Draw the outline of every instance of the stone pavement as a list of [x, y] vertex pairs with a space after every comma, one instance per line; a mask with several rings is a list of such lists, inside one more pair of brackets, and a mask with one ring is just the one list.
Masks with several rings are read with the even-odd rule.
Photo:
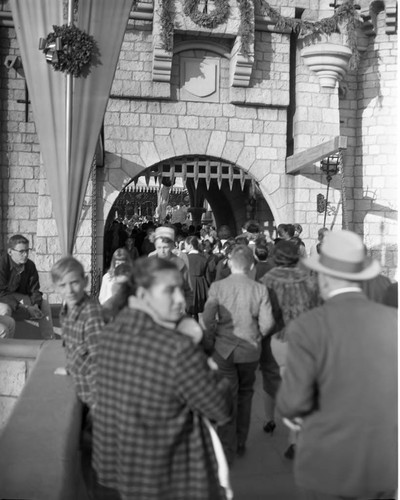
[[251, 427], [247, 444], [247, 449], [244, 456], [236, 459], [231, 470], [231, 481], [234, 493], [234, 500], [296, 500], [296, 491], [292, 472], [293, 462], [285, 458], [283, 454], [288, 444], [288, 430], [279, 419], [276, 419], [277, 426], [272, 436], [263, 431], [262, 426], [264, 422], [262, 392], [262, 385], [260, 373], [258, 371], [253, 401]]

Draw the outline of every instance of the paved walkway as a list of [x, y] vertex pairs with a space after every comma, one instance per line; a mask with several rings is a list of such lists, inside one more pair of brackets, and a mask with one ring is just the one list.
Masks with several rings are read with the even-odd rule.
[[288, 429], [277, 419], [277, 426], [272, 436], [264, 432], [262, 428], [264, 421], [262, 395], [261, 377], [258, 372], [253, 403], [252, 418], [246, 453], [243, 457], [236, 459], [231, 470], [231, 480], [234, 493], [234, 500], [296, 500], [296, 491], [292, 474], [293, 462], [285, 458], [283, 454], [288, 444]]

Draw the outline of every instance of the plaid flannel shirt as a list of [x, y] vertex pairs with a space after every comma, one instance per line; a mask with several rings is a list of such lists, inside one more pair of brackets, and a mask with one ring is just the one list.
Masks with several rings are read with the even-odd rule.
[[104, 325], [101, 306], [96, 299], [92, 299], [86, 294], [81, 302], [70, 309], [65, 307], [62, 311], [60, 317], [62, 329], [62, 336], [66, 353], [66, 367], [67, 371], [72, 377], [74, 381], [78, 397], [90, 407], [93, 407], [95, 400], [95, 367], [99, 333], [103, 329]]
[[[230, 419], [231, 401], [229, 381], [209, 369], [206, 357], [200, 348], [188, 337], [155, 323], [151, 317], [143, 311], [125, 308], [103, 331], [99, 341], [97, 372], [97, 400], [93, 418], [93, 464], [101, 484], [118, 490], [123, 500], [134, 498], [152, 500], [207, 500], [211, 497], [210, 490], [217, 482], [217, 465], [208, 429], [204, 425], [202, 415], [217, 423], [224, 424]], [[219, 494], [214, 499], [225, 499], [224, 493], [217, 487]]]

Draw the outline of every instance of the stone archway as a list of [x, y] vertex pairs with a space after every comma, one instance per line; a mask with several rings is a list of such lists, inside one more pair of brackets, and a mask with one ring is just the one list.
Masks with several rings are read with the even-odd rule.
[[[246, 220], [253, 219], [257, 220], [261, 223], [267, 223], [271, 229], [274, 223], [274, 216], [260, 189], [257, 181], [247, 172], [236, 164], [213, 157], [205, 156], [181, 156], [157, 163], [141, 172], [127, 182], [114, 202], [107, 219], [105, 230], [109, 227], [111, 223], [116, 217], [129, 221], [134, 213], [137, 221], [138, 217], [133, 206], [146, 190], [153, 193], [152, 197], [156, 200], [156, 193], [161, 185], [163, 179], [170, 179], [172, 183], [172, 190], [177, 188], [173, 181], [180, 178], [180, 185], [185, 187], [189, 196], [191, 208], [205, 209], [206, 206], [211, 208], [214, 223], [217, 228], [224, 224], [230, 227], [232, 234], [239, 234]], [[128, 203], [130, 211], [118, 213], [118, 207], [124, 207]], [[192, 222], [201, 223], [201, 218], [195, 219], [195, 214], [192, 210]], [[121, 201], [125, 196], [125, 201]]]

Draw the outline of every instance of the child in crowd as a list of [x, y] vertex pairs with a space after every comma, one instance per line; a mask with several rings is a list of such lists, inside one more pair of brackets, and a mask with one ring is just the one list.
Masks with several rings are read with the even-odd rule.
[[122, 263], [115, 268], [114, 273], [114, 279], [112, 284], [111, 295], [102, 305], [103, 315], [107, 323], [113, 319], [114, 319], [118, 312], [128, 305], [128, 301], [129, 297], [132, 292], [130, 283], [132, 278], [133, 266], [129, 263]]
[[63, 305], [60, 317], [63, 342], [66, 354], [66, 372], [72, 376], [79, 399], [90, 408], [94, 406], [96, 398], [94, 387], [94, 378], [98, 336], [104, 325], [101, 307], [96, 299], [91, 299], [86, 293], [87, 279], [82, 264], [70, 255], [56, 262], [51, 271], [52, 280], [62, 298]]
[[125, 247], [127, 250], [132, 261], [132, 262], [137, 259], [139, 258], [139, 252], [136, 246], [136, 242], [133, 233], [132, 235], [128, 237], [125, 243]]
[[115, 277], [114, 275], [116, 267], [122, 264], [128, 263], [132, 266], [133, 262], [127, 248], [121, 247], [116, 250], [113, 254], [111, 261], [110, 267], [107, 272], [103, 275], [99, 295], [99, 300], [100, 304], [104, 304], [112, 295], [112, 288]]

